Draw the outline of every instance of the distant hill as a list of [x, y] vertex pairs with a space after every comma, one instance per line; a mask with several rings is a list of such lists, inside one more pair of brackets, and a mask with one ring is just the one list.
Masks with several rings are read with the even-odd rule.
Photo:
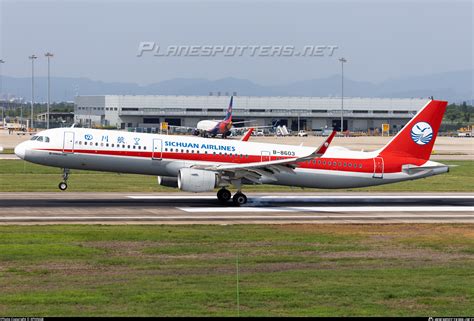
[[[341, 90], [341, 83], [340, 74], [325, 78], [299, 81], [284, 85], [272, 86], [260, 85], [248, 80], [229, 77], [217, 80], [176, 78], [142, 86], [135, 83], [94, 81], [87, 78], [57, 77], [51, 77], [51, 93], [53, 101], [72, 101], [75, 95], [100, 95], [109, 94], [156, 95], [160, 94], [173, 95], [207, 95], [211, 92], [221, 92], [221, 94], [236, 92], [240, 95], [257, 96], [340, 96]], [[427, 97], [432, 95], [436, 98], [445, 99], [451, 102], [473, 101], [473, 80], [474, 70], [466, 70], [462, 71], [447, 72], [421, 76], [393, 79], [378, 83], [372, 83], [345, 78], [344, 88], [345, 96], [358, 97], [388, 97], [394, 98]], [[19, 78], [3, 76], [3, 91], [13, 94], [18, 97], [23, 97], [27, 100], [31, 100], [31, 77]], [[35, 100], [39, 102], [47, 100], [47, 77], [36, 77], [35, 82]]]

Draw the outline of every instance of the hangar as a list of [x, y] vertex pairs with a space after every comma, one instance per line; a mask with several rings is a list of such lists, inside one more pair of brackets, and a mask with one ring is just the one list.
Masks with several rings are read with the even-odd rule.
[[[167, 122], [171, 125], [194, 127], [200, 119], [222, 119], [231, 97], [214, 95], [204, 96], [156, 95], [96, 95], [94, 96], [76, 96], [75, 101], [75, 122], [83, 126], [93, 126], [97, 125], [117, 127], [121, 129], [154, 132], [159, 128], [160, 122]], [[292, 130], [304, 129], [310, 131], [333, 127], [339, 129], [341, 125], [341, 97], [284, 97], [234, 96], [233, 121], [254, 120], [259, 126], [285, 125]], [[396, 132], [428, 102], [429, 98], [367, 98], [345, 97], [343, 110], [344, 128], [354, 132], [380, 128], [384, 123], [389, 124], [391, 133]]]

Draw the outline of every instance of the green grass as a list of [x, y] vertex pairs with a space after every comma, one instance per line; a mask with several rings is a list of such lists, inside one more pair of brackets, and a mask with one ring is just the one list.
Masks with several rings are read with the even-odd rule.
[[0, 153], [1, 154], [14, 154], [14, 149], [7, 149], [9, 148], [5, 149], [1, 152]]
[[[44, 226], [0, 226], [0, 315], [72, 316], [359, 316], [473, 315], [474, 311], [474, 253], [465, 250], [472, 249], [474, 233], [471, 225], [395, 225], [320, 225], [142, 226], [76, 226], [72, 225]], [[237, 282], [236, 267], [237, 255], [239, 262], [240, 311], [237, 310]]]
[[[99, 191], [122, 192], [166, 192], [177, 191], [176, 189], [158, 186], [156, 177], [140, 175], [97, 172], [89, 171], [73, 170], [68, 183], [68, 191], [75, 192], [90, 192]], [[38, 165], [19, 160], [0, 160], [0, 192], [21, 192], [58, 191], [57, 185], [61, 180], [62, 175], [60, 169]], [[474, 192], [474, 161], [442, 161], [443, 163], [459, 166], [451, 168], [449, 173], [424, 179], [374, 187], [343, 190], [323, 190], [326, 191], [385, 191], [428, 192], [432, 191], [443, 192]], [[265, 185], [244, 186], [245, 191], [253, 192], [276, 191], [301, 191], [302, 188]], [[318, 189], [303, 189], [307, 191], [318, 191]]]

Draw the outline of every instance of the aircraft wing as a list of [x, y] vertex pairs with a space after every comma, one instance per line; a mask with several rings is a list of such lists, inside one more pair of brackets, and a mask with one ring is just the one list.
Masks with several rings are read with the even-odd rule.
[[246, 120], [248, 121], [244, 121], [232, 122], [232, 124], [238, 124], [247, 123], [256, 122], [253, 120]]
[[301, 157], [295, 157], [269, 161], [251, 163], [237, 164], [223, 164], [208, 166], [210, 165], [197, 165], [192, 167], [195, 168], [220, 172], [224, 177], [230, 180], [244, 178], [259, 184], [259, 180], [262, 176], [268, 178], [276, 180], [273, 174], [284, 172], [289, 173], [293, 173], [297, 163], [321, 157], [326, 151], [337, 131], [333, 131], [331, 134], [319, 147], [309, 154]]
[[[273, 126], [246, 126], [242, 127], [234, 127], [231, 129], [243, 130], [247, 130], [251, 128], [255, 129], [264, 128], [273, 128]], [[234, 122], [233, 124], [235, 124]]]
[[187, 129], [191, 129], [193, 130], [197, 128], [195, 127], [182, 126], [172, 125], [168, 125], [169, 128], [178, 128]]

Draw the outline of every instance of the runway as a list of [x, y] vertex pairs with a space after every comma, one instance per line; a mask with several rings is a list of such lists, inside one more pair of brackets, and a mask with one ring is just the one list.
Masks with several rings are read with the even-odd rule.
[[245, 206], [237, 207], [218, 203], [214, 194], [159, 193], [153, 194], [111, 193], [61, 193], [0, 193], [0, 224], [280, 224], [303, 223], [474, 223], [474, 195], [470, 193], [431, 193], [427, 194], [401, 193], [293, 193], [277, 194], [248, 193], [249, 201]]

